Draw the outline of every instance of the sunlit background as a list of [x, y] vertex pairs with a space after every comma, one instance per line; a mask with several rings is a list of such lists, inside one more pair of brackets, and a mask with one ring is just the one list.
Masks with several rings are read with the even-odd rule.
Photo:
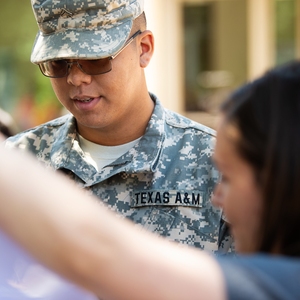
[[[219, 103], [234, 89], [244, 83], [260, 75], [268, 69], [300, 57], [300, 0], [145, 0], [145, 8], [148, 20], [148, 28], [155, 33], [155, 56], [146, 71], [149, 90], [157, 94], [165, 106], [211, 127], [215, 127], [215, 118]], [[42, 76], [37, 66], [30, 64], [30, 53], [37, 29], [29, 0], [1, 1], [0, 20], [0, 107], [12, 116], [16, 125], [16, 131], [21, 131], [44, 122], [65, 113], [52, 91], [49, 79]]]

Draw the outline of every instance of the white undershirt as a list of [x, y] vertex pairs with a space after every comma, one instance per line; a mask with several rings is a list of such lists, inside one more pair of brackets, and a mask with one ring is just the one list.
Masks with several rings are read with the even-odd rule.
[[103, 167], [108, 165], [120, 157], [131, 149], [141, 138], [135, 140], [128, 143], [116, 146], [105, 146], [97, 144], [87, 140], [80, 135], [78, 135], [81, 148], [84, 152], [89, 163], [93, 165], [96, 169], [99, 172]]

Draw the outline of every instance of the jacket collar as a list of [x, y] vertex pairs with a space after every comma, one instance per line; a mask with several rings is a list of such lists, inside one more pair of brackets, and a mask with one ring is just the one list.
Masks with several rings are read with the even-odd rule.
[[151, 94], [150, 95], [155, 104], [154, 110], [146, 129], [145, 134], [136, 145], [125, 154], [114, 162], [105, 168], [99, 173], [90, 165], [85, 161], [85, 155], [80, 146], [77, 134], [76, 120], [71, 114], [64, 118], [58, 130], [58, 138], [53, 144], [51, 152], [51, 160], [52, 166], [56, 169], [66, 169], [71, 171], [83, 180], [88, 185], [104, 180], [120, 172], [132, 173], [143, 172], [153, 172], [157, 167], [163, 142], [165, 138], [165, 112], [160, 102], [155, 95]]

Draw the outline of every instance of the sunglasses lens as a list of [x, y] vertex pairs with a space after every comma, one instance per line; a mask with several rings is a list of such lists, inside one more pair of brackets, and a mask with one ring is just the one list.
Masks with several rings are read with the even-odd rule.
[[105, 59], [89, 60], [79, 60], [78, 63], [82, 71], [90, 75], [97, 75], [109, 72], [112, 69], [111, 60], [110, 58], [103, 58]]
[[45, 76], [54, 78], [63, 77], [67, 75], [68, 65], [66, 61], [64, 60], [59, 60], [55, 61], [50, 61], [44, 62], [39, 64], [41, 71]]

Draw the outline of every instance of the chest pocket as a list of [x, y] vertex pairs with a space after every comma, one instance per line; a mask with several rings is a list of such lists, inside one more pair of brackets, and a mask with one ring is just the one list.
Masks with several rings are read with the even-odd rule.
[[132, 214], [129, 218], [135, 222], [140, 224], [148, 230], [152, 232], [168, 238], [168, 239], [211, 251], [217, 250], [218, 246], [217, 244], [220, 218], [220, 213], [207, 201], [208, 195], [203, 192], [192, 193], [191, 191], [187, 192], [181, 191], [170, 191], [167, 193], [164, 191], [154, 191], [134, 192], [131, 198], [131, 204]]

